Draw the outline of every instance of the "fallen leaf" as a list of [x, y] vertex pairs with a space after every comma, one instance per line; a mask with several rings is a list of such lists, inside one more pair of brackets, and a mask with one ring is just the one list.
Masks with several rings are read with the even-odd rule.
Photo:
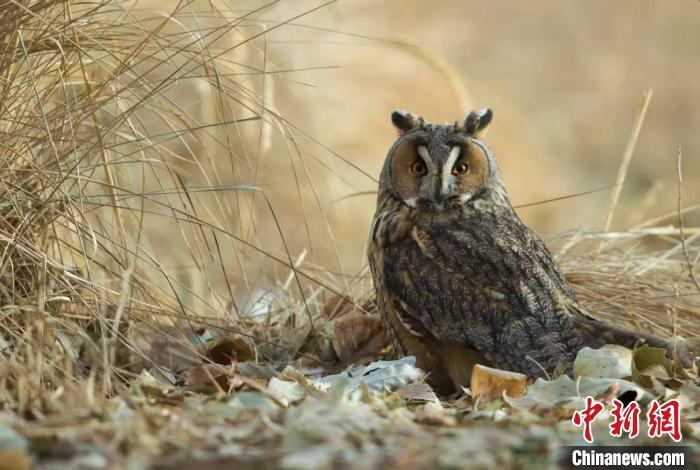
[[348, 364], [359, 362], [363, 359], [370, 358], [386, 346], [387, 342], [384, 335], [379, 315], [368, 315], [363, 313], [355, 312], [343, 316], [331, 322], [329, 326], [329, 333], [333, 350], [342, 363]]
[[371, 391], [380, 391], [386, 388], [395, 389], [410, 382], [422, 379], [426, 374], [415, 366], [415, 357], [407, 356], [398, 360], [390, 361], [377, 361], [365, 366], [352, 367], [338, 374], [322, 377], [312, 381], [317, 388], [324, 390], [329, 390], [335, 385], [340, 385], [344, 382], [346, 387], [351, 390], [356, 389], [363, 381]]
[[233, 362], [244, 362], [254, 360], [254, 352], [247, 340], [240, 336], [234, 334], [218, 335], [212, 340], [211, 344], [206, 344], [205, 349], [208, 357], [214, 362], [218, 364], [227, 365]]
[[13, 448], [9, 449], [0, 449], [0, 470], [22, 470], [31, 468], [30, 464], [31, 460], [29, 455], [25, 449], [21, 448]]
[[504, 393], [511, 397], [520, 397], [524, 394], [527, 381], [527, 376], [523, 374], [519, 373], [501, 370], [484, 366], [480, 364], [477, 364], [473, 367], [470, 386], [471, 393], [474, 398], [483, 397], [490, 400], [501, 398]]
[[395, 392], [401, 399], [408, 401], [421, 401], [439, 403], [439, 399], [431, 387], [431, 386], [423, 382], [417, 382], [413, 383], [410, 383], [396, 390]]
[[575, 381], [567, 376], [561, 376], [555, 380], [549, 381], [539, 377], [533, 384], [527, 386], [525, 396], [518, 398], [504, 397], [505, 402], [514, 408], [528, 410], [539, 409], [543, 410], [560, 408], [561, 409], [581, 409], [585, 403], [584, 397], [589, 396], [596, 398], [614, 398], [609, 394], [614, 390], [617, 397], [627, 393], [633, 393], [635, 397], [631, 398], [644, 406], [655, 397], [639, 386], [631, 382], [619, 379], [582, 377]]
[[269, 382], [267, 388], [268, 392], [273, 395], [285, 406], [287, 406], [300, 400], [306, 396], [305, 390], [297, 382], [281, 380], [275, 377], [273, 377]]
[[0, 470], [22, 470], [31, 468], [30, 464], [31, 460], [27, 451], [28, 443], [26, 439], [11, 428], [6, 426], [0, 425]]
[[225, 367], [219, 364], [206, 364], [198, 366], [192, 367], [185, 372], [185, 383], [189, 386], [217, 386], [226, 393], [232, 388], [236, 388], [236, 385], [232, 383], [232, 376], [234, 371], [230, 368]]
[[173, 389], [172, 385], [159, 380], [146, 370], [143, 370], [135, 380], [131, 384], [130, 390], [141, 393], [145, 396], [163, 396]]
[[161, 405], [177, 406], [181, 404], [184, 398], [184, 390], [174, 385], [168, 380], [166, 375], [153, 371], [153, 374], [147, 370], [143, 370], [132, 383], [128, 390], [120, 396], [126, 399], [130, 406], [143, 405], [151, 406], [156, 404]]
[[582, 348], [578, 353], [575, 360], [573, 369], [575, 377], [612, 378], [620, 379], [632, 376], [632, 367], [633, 353], [630, 349], [617, 345], [605, 345], [598, 349], [593, 349], [586, 347]]
[[665, 380], [670, 379], [673, 375], [673, 361], [667, 357], [666, 349], [650, 347], [647, 344], [633, 350], [632, 375], [634, 381], [646, 387], [651, 387], [653, 378]]

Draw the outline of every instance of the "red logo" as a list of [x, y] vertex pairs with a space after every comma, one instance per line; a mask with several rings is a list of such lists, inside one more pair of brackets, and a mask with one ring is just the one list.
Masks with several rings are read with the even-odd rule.
[[621, 437], [623, 431], [628, 433], [629, 438], [635, 438], [639, 433], [639, 424], [640, 408], [637, 402], [631, 402], [625, 408], [621, 401], [615, 398], [613, 401], [614, 408], [610, 411], [614, 421], [609, 425], [610, 433], [613, 436]]
[[575, 426], [579, 426], [583, 425], [584, 428], [583, 433], [584, 439], [589, 443], [593, 443], [593, 438], [591, 428], [591, 424], [603, 410], [604, 408], [603, 404], [593, 399], [589, 395], [586, 399], [586, 406], [584, 410], [575, 412], [572, 417], [572, 421]]
[[669, 400], [662, 405], [656, 400], [652, 400], [647, 413], [648, 429], [648, 437], [660, 437], [664, 434], [669, 435], [675, 442], [679, 442], [682, 437], [680, 429], [680, 403], [676, 400]]
[[[680, 427], [680, 403], [676, 400], [670, 400], [662, 404], [655, 400], [651, 400], [646, 414], [647, 424], [647, 435], [652, 438], [667, 435], [678, 443], [682, 438]], [[611, 436], [621, 437], [626, 432], [629, 438], [634, 438], [640, 433], [640, 420], [641, 408], [637, 402], [632, 402], [625, 406], [619, 399], [612, 399], [613, 406], [610, 412], [613, 421], [609, 424], [609, 431]], [[575, 411], [572, 417], [572, 423], [578, 427], [583, 426], [583, 438], [589, 443], [593, 442], [591, 425], [604, 409], [604, 404], [588, 396], [584, 410]]]

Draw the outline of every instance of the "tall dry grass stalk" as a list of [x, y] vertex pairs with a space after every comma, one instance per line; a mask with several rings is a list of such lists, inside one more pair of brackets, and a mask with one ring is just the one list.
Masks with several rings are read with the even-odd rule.
[[[74, 390], [80, 404], [118, 392], [143, 365], [153, 364], [148, 338], [164, 333], [194, 357], [202, 354], [187, 338], [196, 330], [219, 325], [252, 337], [234, 292], [205, 296], [177, 272], [184, 265], [206, 286], [214, 275], [223, 275], [226, 286], [253, 284], [242, 265], [256, 257], [270, 259], [287, 273], [294, 261], [289, 255], [259, 249], [240, 222], [253, 212], [253, 195], [258, 187], [224, 182], [215, 168], [223, 162], [243, 181], [249, 152], [241, 152], [243, 126], [263, 120], [279, 129], [286, 126], [250, 84], [250, 77], [265, 77], [257, 46], [268, 32], [285, 24], [241, 29], [245, 22], [271, 5], [260, 2], [260, 9], [237, 13], [216, 2], [195, 7], [188, 1], [168, 6], [166, 11], [121, 1], [89, 2], [10, 0], [0, 4], [0, 192], [0, 245], [2, 252], [0, 278], [0, 332], [2, 400], [7, 407], [39, 413], [62, 402]], [[196, 171], [209, 184], [193, 188], [187, 182], [187, 172]], [[207, 146], [225, 150], [214, 163]], [[241, 267], [229, 266], [226, 258], [231, 252]], [[159, 255], [170, 248], [177, 253], [165, 259]], [[260, 131], [259, 145], [265, 147], [267, 136]]]

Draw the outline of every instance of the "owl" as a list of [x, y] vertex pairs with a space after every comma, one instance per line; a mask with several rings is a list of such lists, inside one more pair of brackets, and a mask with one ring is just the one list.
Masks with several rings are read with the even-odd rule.
[[415, 115], [398, 109], [392, 115], [392, 121], [400, 135], [388, 152], [380, 177], [377, 204], [368, 244], [368, 255], [376, 291], [376, 300], [387, 335], [400, 355], [415, 355], [419, 367], [429, 373], [429, 380], [439, 391], [447, 392], [469, 384], [472, 367], [477, 363], [538, 377], [550, 374], [561, 364], [566, 364], [570, 373], [575, 354], [583, 346], [597, 347], [610, 342], [632, 347], [640, 341], [667, 348], [671, 345], [660, 338], [607, 325], [588, 314], [580, 305], [553, 257], [541, 239], [523, 224], [511, 205], [493, 153], [481, 138], [491, 122], [493, 114], [489, 108], [469, 113], [463, 120], [447, 125], [434, 125]]

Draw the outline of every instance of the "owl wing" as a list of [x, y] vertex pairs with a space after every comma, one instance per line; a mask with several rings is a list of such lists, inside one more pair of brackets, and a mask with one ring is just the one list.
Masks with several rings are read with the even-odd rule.
[[523, 372], [533, 376], [542, 376], [544, 370], [551, 372], [560, 360], [572, 363], [575, 352], [580, 348], [580, 340], [574, 331], [567, 305], [571, 300], [559, 286], [560, 282], [542, 262], [542, 257], [522, 235], [527, 229], [516, 217], [485, 213], [442, 226], [434, 224], [424, 229], [414, 228], [412, 235], [389, 245], [384, 252], [384, 284], [392, 298], [402, 300], [394, 312], [407, 324], [418, 324], [439, 341], [477, 349], [496, 367]]
[[653, 347], [667, 349], [670, 358], [678, 357], [683, 367], [690, 368], [694, 354], [692, 342], [676, 342], [667, 340], [656, 335], [629, 329], [606, 323], [592, 314], [579, 303], [575, 301], [574, 294], [554, 259], [540, 238], [523, 226], [528, 233], [528, 242], [541, 265], [558, 286], [571, 300], [565, 304], [571, 316], [572, 327], [581, 339], [582, 345], [594, 348], [598, 348], [606, 344], [618, 344], [632, 349], [643, 343]]

